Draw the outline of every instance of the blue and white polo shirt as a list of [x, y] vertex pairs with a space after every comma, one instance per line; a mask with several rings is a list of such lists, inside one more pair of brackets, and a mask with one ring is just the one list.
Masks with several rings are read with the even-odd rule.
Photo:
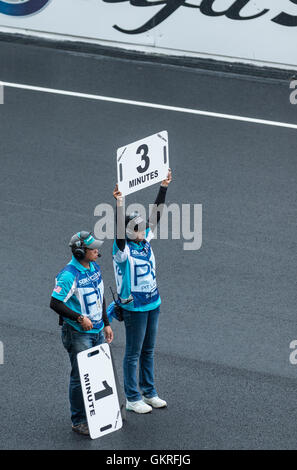
[[155, 258], [153, 251], [149, 242], [155, 236], [149, 227], [146, 232], [145, 240], [139, 243], [127, 240], [124, 251], [119, 250], [115, 240], [113, 247], [113, 262], [118, 295], [122, 299], [127, 299], [132, 295], [134, 301], [122, 306], [129, 311], [146, 311], [155, 309], [161, 304], [161, 300], [157, 286]]
[[103, 307], [104, 286], [100, 268], [98, 264], [94, 262], [90, 262], [90, 269], [85, 268], [73, 255], [72, 260], [60, 271], [56, 278], [56, 284], [52, 294], [53, 297], [65, 303], [67, 307], [79, 314], [87, 316], [93, 322], [93, 329], [85, 331], [76, 321], [63, 317], [63, 320], [71, 325], [77, 330], [86, 333], [97, 333], [103, 329], [104, 325], [102, 317]]

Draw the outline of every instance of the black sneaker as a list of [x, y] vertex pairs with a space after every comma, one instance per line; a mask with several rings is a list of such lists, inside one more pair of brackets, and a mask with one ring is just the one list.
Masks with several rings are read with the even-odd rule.
[[81, 423], [77, 425], [76, 426], [72, 425], [72, 429], [73, 431], [83, 435], [88, 436], [90, 435], [87, 423]]

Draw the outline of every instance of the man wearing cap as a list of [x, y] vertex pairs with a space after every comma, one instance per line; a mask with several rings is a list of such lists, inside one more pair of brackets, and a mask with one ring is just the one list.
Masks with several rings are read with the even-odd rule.
[[72, 236], [69, 244], [73, 255], [71, 260], [59, 273], [56, 278], [56, 284], [52, 294], [50, 306], [60, 317], [59, 323], [62, 327], [62, 342], [69, 355], [71, 366], [69, 393], [72, 427], [73, 431], [85, 435], [89, 435], [85, 410], [79, 375], [78, 365], [76, 356], [80, 352], [103, 343], [105, 338], [109, 344], [113, 339], [113, 333], [106, 314], [106, 304], [104, 294], [104, 286], [100, 268], [96, 261], [99, 255], [99, 249], [103, 242], [95, 239], [90, 232], [81, 231]]

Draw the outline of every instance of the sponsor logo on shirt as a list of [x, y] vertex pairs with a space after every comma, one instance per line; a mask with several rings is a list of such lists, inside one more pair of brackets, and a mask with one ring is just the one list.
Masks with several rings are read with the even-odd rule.
[[147, 255], [147, 253], [145, 252], [140, 251], [133, 249], [132, 251], [131, 249], [131, 254], [134, 255], [136, 255], [146, 257]]
[[87, 284], [91, 281], [97, 281], [99, 280], [101, 276], [99, 272], [98, 274], [97, 272], [83, 279], [81, 279], [78, 281], [80, 286], [86, 285]]

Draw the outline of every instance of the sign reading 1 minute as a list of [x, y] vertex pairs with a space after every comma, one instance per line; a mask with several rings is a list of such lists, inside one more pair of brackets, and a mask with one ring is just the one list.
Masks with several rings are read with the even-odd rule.
[[117, 151], [117, 166], [118, 186], [123, 195], [127, 195], [164, 180], [167, 176], [169, 165], [168, 142], [168, 134], [166, 130], [158, 133], [120, 148]]

